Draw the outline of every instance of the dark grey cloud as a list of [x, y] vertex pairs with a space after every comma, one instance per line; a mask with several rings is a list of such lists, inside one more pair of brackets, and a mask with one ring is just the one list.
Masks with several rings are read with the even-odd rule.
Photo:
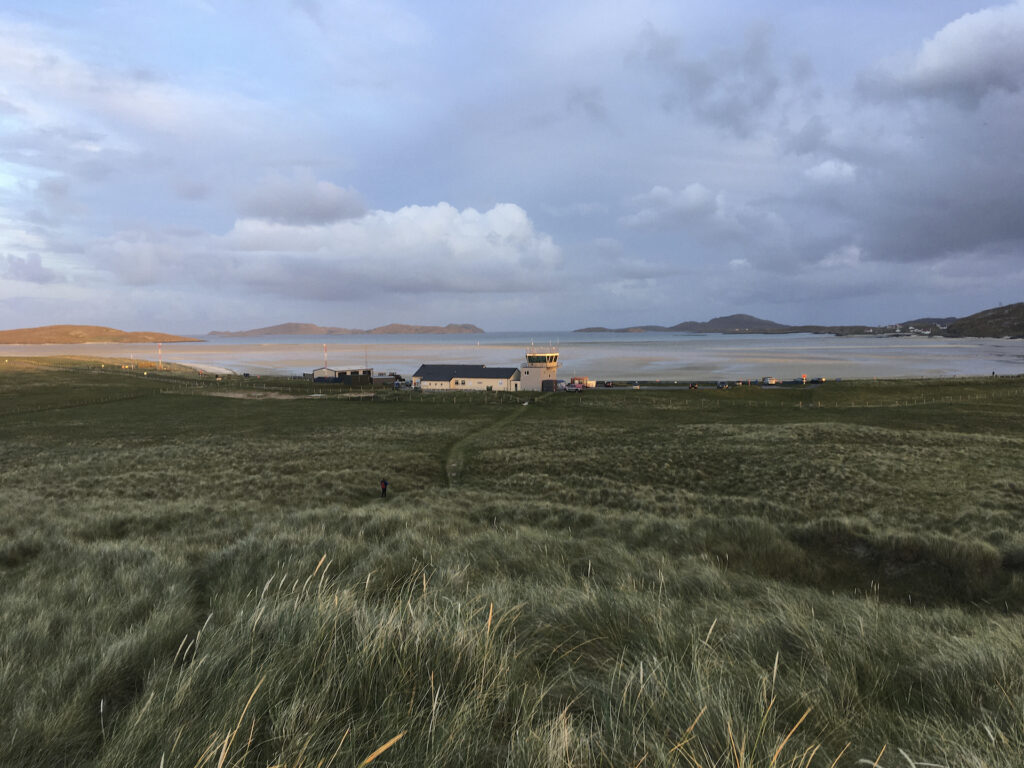
[[[845, 218], [846, 232], [864, 246], [866, 259], [894, 262], [937, 261], [957, 254], [968, 260], [972, 254], [988, 252], [1014, 252], [1024, 260], [1024, 221], [1019, 203], [1024, 197], [1024, 151], [1020, 139], [1020, 127], [1024, 122], [1024, 92], [992, 94], [969, 111], [944, 99], [906, 105], [890, 102], [853, 126], [864, 125], [862, 145], [855, 139], [847, 140], [845, 157], [834, 158], [837, 164], [813, 166], [836, 177], [828, 186], [818, 183], [800, 193], [807, 211], [827, 206]], [[877, 134], [868, 127], [871, 121], [886, 122], [890, 132]], [[840, 163], [850, 164], [850, 174]], [[876, 146], [867, 146], [877, 137]]]
[[782, 145], [787, 151], [800, 155], [811, 154], [819, 152], [828, 147], [828, 143], [833, 131], [820, 114], [812, 114], [795, 129], [786, 133], [781, 137]]
[[360, 195], [353, 189], [340, 187], [330, 182], [316, 179], [309, 170], [302, 170], [287, 176], [276, 174], [266, 178], [257, 184], [255, 189], [244, 200], [239, 211], [245, 216], [285, 224], [325, 224], [362, 216], [367, 211]]
[[[665, 80], [662, 103], [665, 110], [692, 114], [700, 119], [726, 130], [741, 138], [749, 137], [763, 126], [766, 112], [778, 102], [783, 83], [772, 54], [770, 32], [766, 27], [756, 26], [749, 29], [746, 38], [739, 48], [704, 57], [687, 56], [682, 42], [674, 36], [662, 34], [653, 27], [647, 26], [632, 57], [643, 61], [660, 73]], [[796, 72], [801, 80], [806, 73]]]
[[22, 257], [8, 254], [2, 258], [3, 270], [2, 275], [4, 279], [40, 284], [48, 284], [64, 282], [64, 276], [57, 272], [44, 266], [41, 257], [38, 253], [29, 253]]

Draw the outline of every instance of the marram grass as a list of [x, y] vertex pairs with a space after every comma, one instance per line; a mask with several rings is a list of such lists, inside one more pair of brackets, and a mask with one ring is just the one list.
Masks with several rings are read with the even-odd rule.
[[[261, 400], [183, 395], [171, 373], [159, 382], [96, 370], [81, 362], [41, 379], [31, 366], [0, 372], [0, 665], [0, 766], [684, 766], [694, 768], [871, 766], [1018, 766], [1024, 764], [1024, 656], [1020, 383], [1015, 380], [846, 384], [814, 391], [836, 405], [807, 408], [807, 392], [654, 393], [610, 392], [517, 401], [480, 397]], [[375, 484], [388, 476], [392, 498], [382, 502]], [[134, 397], [104, 398], [105, 386]]]

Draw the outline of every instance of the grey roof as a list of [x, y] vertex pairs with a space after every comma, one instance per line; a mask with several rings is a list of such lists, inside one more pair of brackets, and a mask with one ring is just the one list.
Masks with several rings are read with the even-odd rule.
[[497, 367], [493, 368], [482, 365], [468, 365], [424, 364], [412, 375], [416, 378], [429, 381], [449, 381], [456, 378], [497, 379], [510, 379], [519, 369], [515, 367]]

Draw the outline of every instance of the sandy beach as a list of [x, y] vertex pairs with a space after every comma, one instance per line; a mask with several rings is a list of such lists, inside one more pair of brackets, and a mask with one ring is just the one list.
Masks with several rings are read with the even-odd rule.
[[[1024, 339], [954, 339], [915, 337], [879, 338], [808, 335], [733, 335], [640, 334], [563, 334], [560, 340], [551, 335], [560, 352], [562, 376], [586, 375], [592, 378], [670, 380], [756, 379], [764, 376], [848, 378], [932, 377], [1024, 373]], [[267, 337], [250, 341], [163, 344], [162, 361], [194, 366], [210, 373], [249, 373], [253, 375], [300, 375], [324, 364], [324, 343], [329, 366], [348, 368], [366, 367], [409, 375], [424, 363], [464, 363], [503, 366], [521, 366], [526, 348], [539, 335], [506, 333], [467, 336], [369, 337], [288, 340]], [[0, 356], [80, 356], [157, 361], [159, 354], [155, 344], [0, 345]]]

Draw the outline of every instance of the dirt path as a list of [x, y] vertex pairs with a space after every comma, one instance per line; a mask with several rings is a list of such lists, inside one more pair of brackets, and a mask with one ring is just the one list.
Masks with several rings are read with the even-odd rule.
[[446, 483], [449, 488], [454, 486], [461, 473], [465, 458], [466, 451], [474, 440], [482, 435], [502, 428], [516, 420], [535, 402], [551, 394], [550, 392], [540, 393], [533, 399], [515, 407], [512, 412], [499, 418], [492, 422], [468, 433], [450, 445], [444, 459], [444, 466]]

